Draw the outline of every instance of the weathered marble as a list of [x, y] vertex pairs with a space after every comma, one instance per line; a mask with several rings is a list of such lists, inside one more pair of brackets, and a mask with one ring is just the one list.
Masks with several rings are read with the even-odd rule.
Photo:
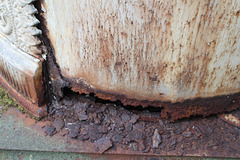
[[44, 14], [49, 32], [49, 37], [54, 47], [56, 60], [64, 77], [79, 84], [84, 85], [100, 93], [111, 93], [125, 96], [132, 99], [142, 100], [179, 102], [188, 99], [193, 99], [199, 97], [212, 97], [220, 95], [226, 95], [240, 92], [240, 19], [239, 15], [240, 9], [240, 0], [174, 0], [170, 1], [160, 0], [88, 0], [84, 1], [76, 0], [45, 0], [43, 6]]

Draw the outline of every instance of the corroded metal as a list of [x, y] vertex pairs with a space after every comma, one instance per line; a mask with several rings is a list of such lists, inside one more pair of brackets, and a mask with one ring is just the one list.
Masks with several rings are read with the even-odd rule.
[[[180, 106], [185, 105], [196, 109], [190, 114], [204, 113], [206, 108], [214, 105], [215, 101], [208, 98], [222, 96], [229, 104], [221, 108], [213, 107], [211, 111], [223, 111], [227, 108], [235, 108], [239, 105], [231, 102], [239, 103], [239, 96], [235, 95], [240, 92], [240, 20], [239, 16], [240, 8], [240, 1], [236, 0], [230, 1], [223, 0], [217, 1], [202, 0], [198, 1], [191, 0], [184, 2], [176, 0], [172, 1], [155, 0], [147, 1], [109, 1], [105, 0], [81, 1], [74, 0], [70, 2], [66, 0], [45, 0], [42, 7], [48, 28], [48, 36], [52, 43], [55, 53], [56, 60], [63, 78], [70, 83], [71, 90], [83, 93], [94, 93], [100, 98], [112, 100], [121, 100], [124, 104], [137, 105], [152, 105], [172, 109], [172, 111], [168, 109], [167, 113], [174, 111], [174, 106]], [[231, 101], [226, 97], [231, 95], [236, 98]], [[211, 101], [207, 104], [205, 100]]]
[[112, 100], [110, 101], [115, 101], [119, 100], [125, 105], [139, 106], [140, 105], [144, 107], [151, 106], [164, 108], [161, 112], [162, 117], [171, 119], [172, 122], [178, 119], [184, 118], [188, 118], [193, 115], [199, 115], [208, 116], [212, 114], [216, 114], [220, 112], [229, 111], [230, 111], [239, 107], [240, 101], [240, 93], [238, 93], [231, 95], [227, 95], [217, 96], [209, 98], [197, 98], [193, 100], [185, 100], [184, 102], [170, 103], [172, 102], [150, 101], [145, 100], [141, 101], [134, 99], [130, 99], [123, 95], [118, 95], [110, 93], [102, 93], [102, 92], [98, 90], [94, 90], [90, 89], [86, 86], [77, 84], [70, 81], [72, 84], [71, 86], [73, 91], [83, 93], [97, 93], [97, 96], [103, 99]]

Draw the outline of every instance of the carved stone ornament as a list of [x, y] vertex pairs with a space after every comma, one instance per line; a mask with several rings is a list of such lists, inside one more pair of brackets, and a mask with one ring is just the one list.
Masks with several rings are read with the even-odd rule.
[[35, 0], [0, 0], [0, 85], [4, 88], [8, 90], [10, 95], [16, 99], [19, 105], [23, 107], [26, 111], [30, 113], [37, 118], [41, 118], [47, 114], [47, 107], [45, 101], [43, 83], [42, 77], [43, 59], [38, 57], [41, 53], [41, 49], [38, 49], [38, 45], [42, 42], [38, 38], [42, 31], [35, 26], [41, 22], [35, 17], [37, 10], [32, 3]]
[[32, 2], [36, 0], [0, 0], [0, 32], [6, 37], [14, 44], [20, 49], [26, 53], [27, 53], [34, 56], [40, 54], [41, 54], [41, 50], [36, 47], [41, 43], [39, 39], [37, 38], [42, 32], [38, 28], [37, 30], [36, 25], [40, 23], [38, 19], [34, 16], [38, 12], [37, 10], [32, 3]]

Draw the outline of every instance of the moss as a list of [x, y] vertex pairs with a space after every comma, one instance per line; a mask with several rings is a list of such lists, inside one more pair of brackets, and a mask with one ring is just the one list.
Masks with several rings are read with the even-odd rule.
[[19, 105], [18, 105], [16, 100], [13, 98], [11, 98], [8, 92], [9, 91], [7, 91], [0, 87], [0, 113], [2, 113], [6, 111], [9, 107], [17, 107], [19, 111], [23, 112], [21, 113], [25, 113], [29, 114], [31, 118], [36, 120], [38, 121], [40, 120], [29, 113], [23, 108]]
[[30, 118], [35, 119], [33, 120], [39, 121], [40, 119], [31, 115], [30, 114]]
[[8, 91], [7, 91], [0, 87], [0, 113], [5, 112], [9, 107], [14, 106], [16, 106], [14, 107], [18, 106], [15, 99], [11, 98], [9, 95]]
[[20, 106], [18, 104], [18, 107], [17, 107], [19, 111], [23, 112], [21, 113], [26, 113], [24, 109]]
[[40, 119], [36, 117], [35, 117], [30, 113], [25, 110], [25, 109], [18, 105], [18, 107], [17, 107], [19, 111], [20, 111], [24, 114], [27, 113], [30, 117], [31, 118], [37, 121], [41, 120]]

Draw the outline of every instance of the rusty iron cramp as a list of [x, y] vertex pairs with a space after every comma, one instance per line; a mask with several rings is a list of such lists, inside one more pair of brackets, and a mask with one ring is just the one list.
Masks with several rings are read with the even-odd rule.
[[[89, 1], [47, 0], [43, 1], [33, 0], [26, 1], [22, 0], [1, 0], [0, 5], [1, 21], [0, 26], [1, 64], [1, 82], [20, 103], [23, 107], [37, 117], [45, 116], [47, 112], [45, 92], [51, 92], [53, 99], [57, 100], [65, 95], [61, 92], [65, 86], [73, 91], [86, 94], [93, 93], [101, 99], [115, 101], [120, 100], [123, 105], [141, 106], [145, 107], [150, 106], [163, 108], [161, 112], [162, 117], [169, 118], [173, 121], [193, 115], [201, 115], [206, 116], [225, 111], [230, 111], [239, 107], [240, 95], [240, 35], [240, 20], [239, 16], [240, 8], [240, 0], [234, 0], [230, 2], [222, 0], [218, 1], [211, 1], [207, 0], [199, 1], [190, 0], [182, 4], [176, 0], [170, 1], [158, 0], [146, 1], [117, 1], [97, 0]], [[45, 62], [48, 66], [44, 66]]]
[[239, 16], [240, 6], [240, 1], [236, 0], [230, 1], [198, 1], [190, 0], [184, 3], [180, 3], [176, 0], [172, 1], [117, 1], [77, 1], [57, 0], [45, 0], [42, 5], [42, 13], [46, 21], [47, 35], [52, 44], [56, 61], [63, 79], [70, 84], [69, 88], [76, 92], [83, 93], [93, 93], [100, 98], [113, 101], [120, 100], [124, 105], [143, 106], [153, 106], [163, 108], [162, 117], [170, 117], [173, 121], [180, 118], [188, 117], [192, 115], [207, 115], [230, 110], [239, 107], [240, 77], [240, 35], [240, 20]]

